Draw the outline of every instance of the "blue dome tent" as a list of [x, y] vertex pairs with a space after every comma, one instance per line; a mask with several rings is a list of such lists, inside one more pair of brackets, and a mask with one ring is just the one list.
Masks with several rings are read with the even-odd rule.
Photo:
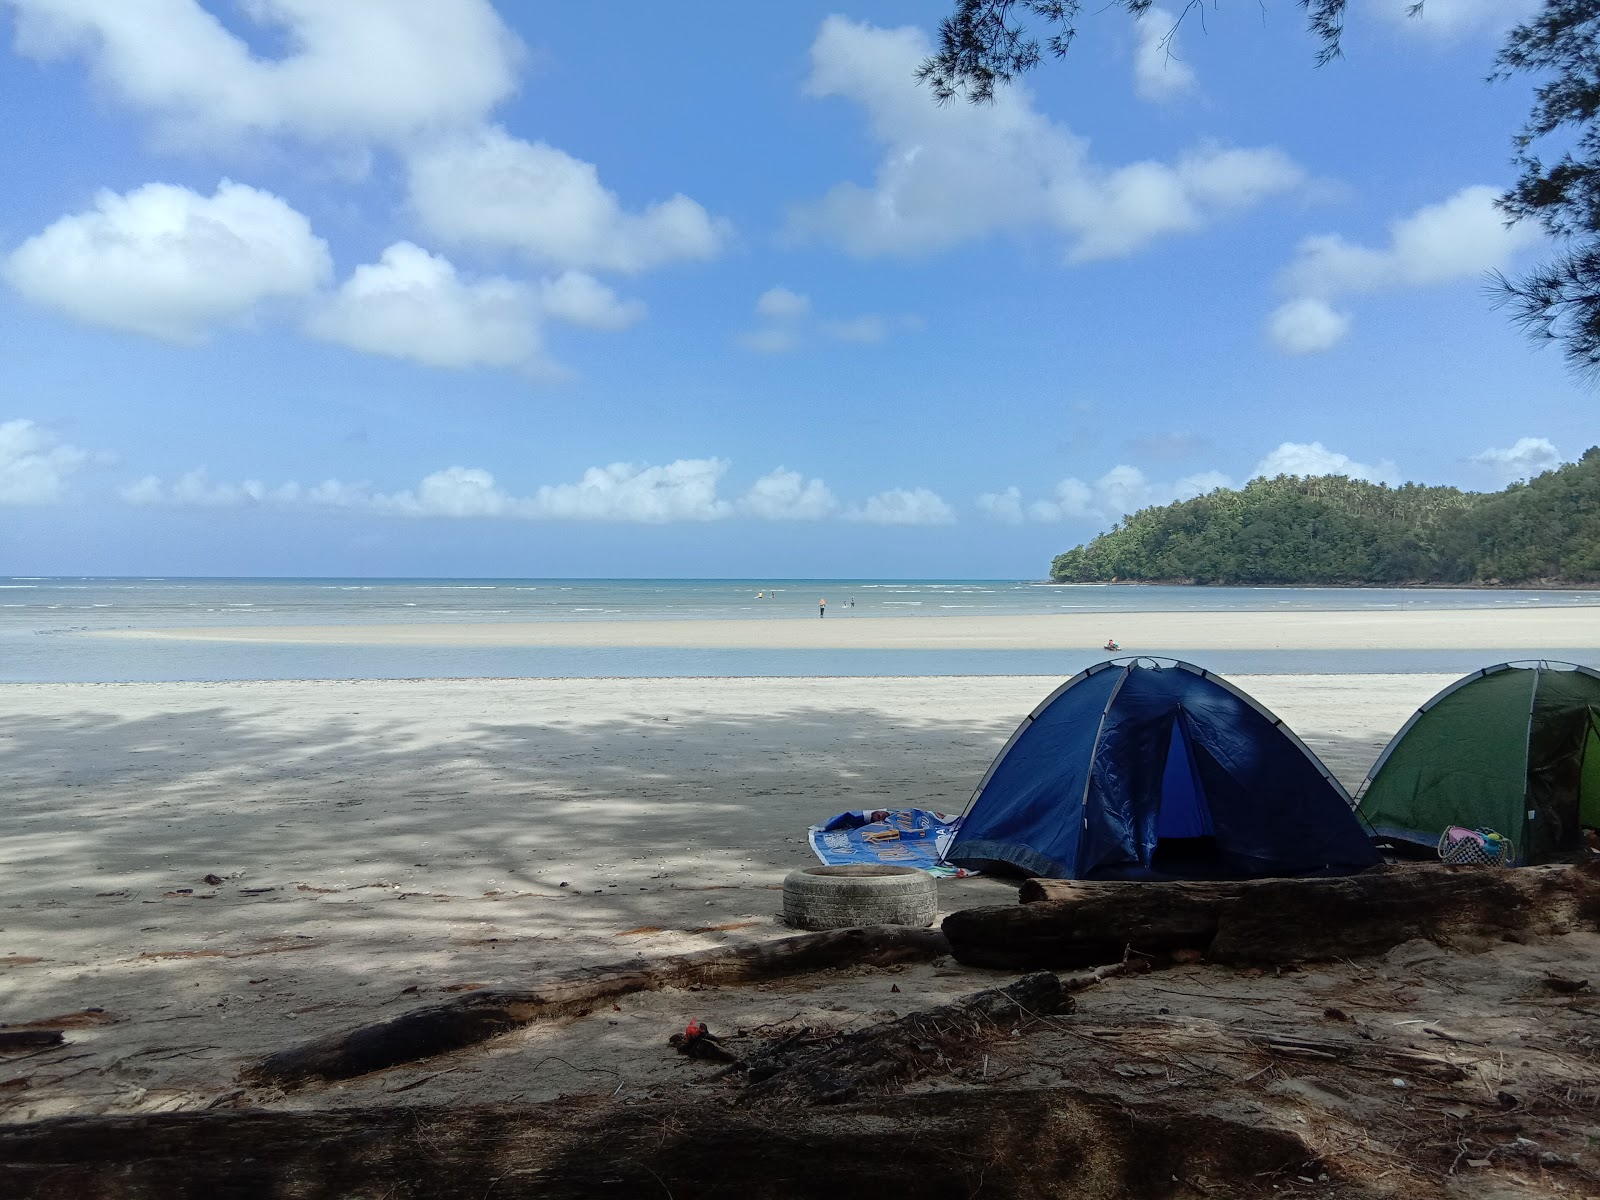
[[1244, 693], [1201, 668], [1181, 662], [1132, 659], [1097, 663], [1058, 688], [1019, 726], [975, 792], [945, 859], [960, 867], [1017, 872], [1039, 877], [1116, 879], [1225, 878], [1354, 873], [1380, 861], [1343, 787], [1285, 725]]

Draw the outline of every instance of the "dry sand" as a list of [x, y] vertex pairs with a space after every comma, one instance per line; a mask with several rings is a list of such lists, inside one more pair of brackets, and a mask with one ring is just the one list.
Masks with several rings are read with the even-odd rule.
[[[17, 685], [0, 688], [0, 753], [7, 797], [0, 816], [5, 908], [0, 914], [0, 1020], [16, 1024], [99, 1007], [68, 1051], [35, 1062], [28, 1087], [0, 1091], [7, 1118], [201, 1104], [226, 1088], [245, 1058], [475, 983], [507, 984], [549, 967], [777, 936], [782, 875], [810, 862], [805, 826], [845, 808], [918, 806], [958, 812], [1014, 724], [1054, 686], [1048, 678], [916, 678]], [[1245, 677], [1243, 685], [1281, 713], [1352, 787], [1394, 729], [1445, 681], [1441, 676]], [[1007, 885], [985, 879], [940, 883], [944, 908], [1012, 901]], [[970, 977], [939, 987], [970, 990]]]
[[1600, 647], [1600, 607], [1530, 607], [1526, 608], [1349, 611], [1075, 613], [1055, 615], [868, 617], [845, 611], [820, 619], [677, 620], [267, 626], [102, 630], [80, 636], [175, 640], [369, 645], [710, 648], [721, 649], [1049, 649], [1098, 647], [1114, 635], [1129, 654], [1153, 649], [1218, 650], [1479, 649], [1562, 650]]
[[[946, 964], [847, 969], [755, 986], [631, 995], [578, 1020], [534, 1025], [479, 1047], [292, 1094], [238, 1087], [238, 1071], [254, 1058], [320, 1034], [350, 1029], [483, 985], [515, 985], [545, 969], [784, 935], [775, 917], [783, 873], [812, 861], [801, 839], [807, 823], [844, 808], [915, 805], [957, 811], [1014, 724], [1052, 688], [1047, 678], [496, 681], [11, 686], [0, 689], [0, 751], [7, 799], [0, 811], [0, 1022], [68, 1025], [66, 1047], [0, 1058], [0, 1124], [66, 1114], [129, 1114], [239, 1106], [298, 1110], [362, 1106], [492, 1105], [495, 1112], [562, 1097], [596, 1112], [641, 1101], [713, 1101], [712, 1069], [670, 1053], [664, 1039], [693, 1015], [726, 1035], [855, 1028], [949, 1000], [1007, 978]], [[1592, 997], [1551, 995], [1545, 974], [1600, 979], [1600, 934], [1450, 952], [1413, 942], [1382, 959], [1277, 973], [1192, 965], [1109, 982], [1082, 994], [1074, 1017], [999, 1035], [925, 1087], [1061, 1086], [1197, 1121], [1291, 1133], [1338, 1180], [1371, 1183], [1342, 1195], [1483, 1197], [1589, 1193], [1600, 1073], [1594, 1066]], [[1240, 677], [1353, 787], [1389, 736], [1446, 676]], [[1455, 1063], [1457, 1083], [1396, 1076], [1383, 1054], [1411, 1047]], [[1008, 884], [981, 879], [940, 882], [944, 909], [1015, 901]], [[1292, 1173], [1254, 1182], [1190, 1180], [1185, 1194], [1287, 1194], [1303, 1186]], [[1352, 1066], [1271, 1049], [1284, 1036], [1362, 1046]], [[485, 1163], [486, 1181], [522, 1168]]]

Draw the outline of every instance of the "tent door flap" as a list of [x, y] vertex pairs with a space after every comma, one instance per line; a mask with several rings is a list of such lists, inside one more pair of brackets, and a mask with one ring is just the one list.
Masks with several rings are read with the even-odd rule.
[[1174, 716], [1162, 782], [1160, 806], [1156, 830], [1158, 840], [1173, 838], [1182, 839], [1214, 836], [1215, 832], [1181, 711]]

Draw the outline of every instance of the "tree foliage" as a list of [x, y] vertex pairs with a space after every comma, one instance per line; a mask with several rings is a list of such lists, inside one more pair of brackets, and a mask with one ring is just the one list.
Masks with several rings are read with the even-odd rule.
[[[1600, 119], [1600, 0], [1543, 0], [1539, 13], [1513, 28], [1496, 58], [1491, 80], [1526, 74], [1540, 78], [1531, 115], [1513, 140], [1520, 177], [1499, 203], [1509, 220], [1533, 219], [1557, 241], [1552, 259], [1516, 280], [1496, 276], [1496, 290], [1511, 306], [1515, 320], [1538, 339], [1558, 341], [1572, 366], [1588, 374], [1600, 373]], [[941, 104], [961, 95], [975, 103], [992, 102], [996, 89], [1039, 65], [1045, 51], [1062, 58], [1076, 40], [1085, 0], [956, 0], [951, 13], [941, 20], [938, 49], [919, 67], [918, 76]], [[1347, 0], [1298, 0], [1317, 48], [1316, 61], [1321, 66], [1339, 56]], [[1096, 0], [1095, 9], [1114, 8], [1138, 19], [1150, 10], [1154, 0]], [[1550, 142], [1566, 146], [1548, 165], [1537, 148]], [[1179, 24], [1194, 10], [1203, 10], [1202, 0], [1186, 0], [1176, 19]], [[1048, 30], [1043, 46], [1029, 28], [1034, 22]], [[1410, 5], [1413, 16], [1423, 11], [1426, 0]]]
[[1198, 498], [1132, 513], [1106, 533], [1055, 558], [1050, 576], [1058, 582], [1157, 581], [1221, 584], [1338, 584], [1600, 582], [1600, 446], [1587, 451], [1581, 460], [1491, 494], [1412, 484], [1394, 488], [1342, 476], [1257, 478], [1241, 489], [1219, 489]]
[[[1561, 341], [1570, 363], [1589, 374], [1600, 368], [1600, 124], [1600, 0], [1546, 0], [1540, 14], [1513, 29], [1496, 60], [1496, 79], [1527, 71], [1547, 78], [1536, 90], [1533, 111], [1514, 141], [1521, 177], [1500, 203], [1510, 217], [1534, 219], [1562, 245], [1556, 258], [1515, 281], [1501, 281], [1517, 319], [1537, 337]], [[1547, 166], [1534, 147], [1550, 138], [1569, 140], [1569, 147]]]

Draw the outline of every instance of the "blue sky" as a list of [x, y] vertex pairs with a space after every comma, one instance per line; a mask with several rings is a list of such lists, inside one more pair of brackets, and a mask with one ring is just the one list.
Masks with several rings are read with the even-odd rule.
[[1537, 262], [1539, 236], [1503, 226], [1489, 202], [1510, 179], [1509, 138], [1528, 107], [1528, 84], [1482, 82], [1518, 0], [1429, 0], [1423, 19], [1404, 19], [1404, 0], [1352, 0], [1343, 60], [1317, 71], [1298, 4], [1231, 0], [1180, 27], [1168, 56], [1172, 15], [1087, 14], [1077, 48], [986, 108], [937, 107], [910, 77], [946, 5], [927, 2], [545, 5], [447, 0], [0, 0], [0, 162], [0, 574], [1042, 576], [1050, 558], [1135, 508], [1278, 470], [1489, 487], [1575, 457], [1596, 438], [1591, 392], [1490, 308], [1484, 273]]

